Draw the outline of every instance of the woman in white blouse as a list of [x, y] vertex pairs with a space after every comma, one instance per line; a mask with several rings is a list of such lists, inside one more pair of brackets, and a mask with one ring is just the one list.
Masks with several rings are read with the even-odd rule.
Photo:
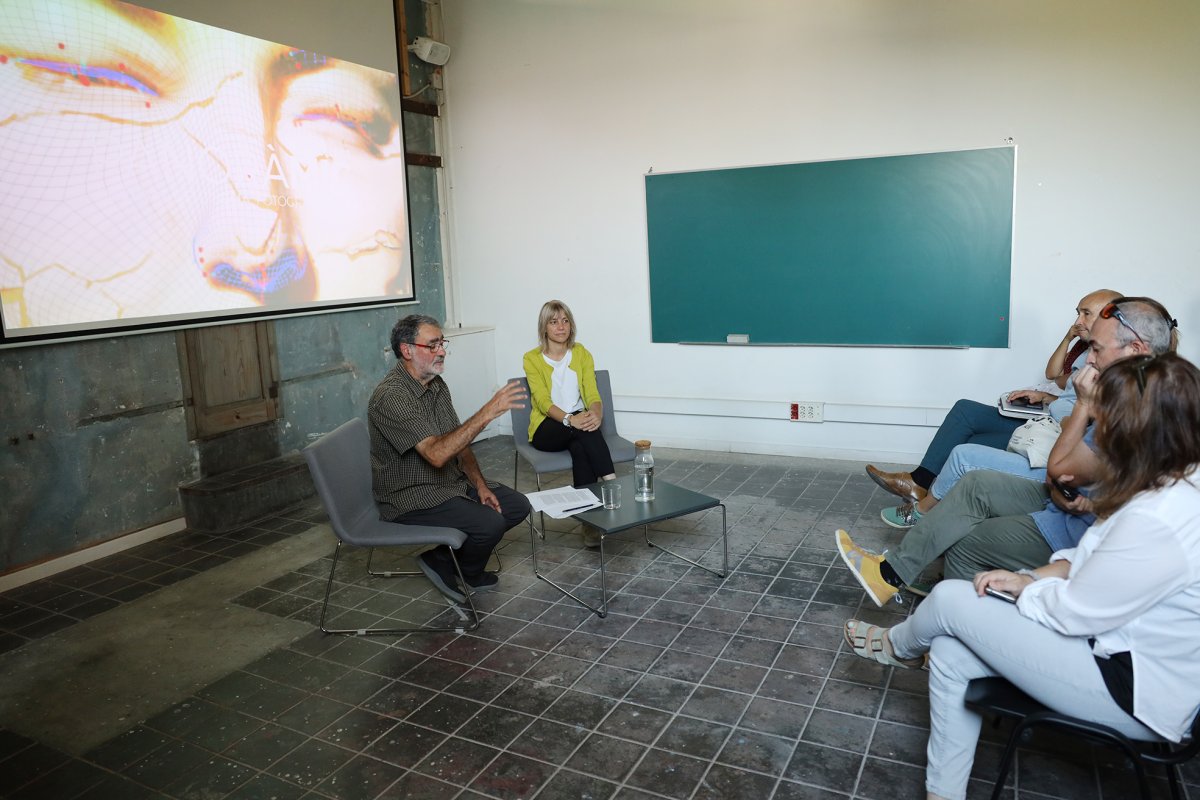
[[531, 407], [530, 424], [527, 434], [532, 445], [539, 450], [555, 452], [569, 449], [572, 459], [573, 485], [577, 487], [616, 478], [610, 451], [600, 431], [604, 412], [597, 386], [592, 355], [575, 340], [576, 328], [570, 309], [562, 301], [552, 300], [543, 305], [538, 318], [539, 346], [524, 354], [523, 365], [530, 389]]
[[[886, 630], [853, 619], [846, 623], [846, 644], [858, 654], [896, 667], [920, 667], [928, 654], [931, 728], [926, 783], [928, 798], [964, 798], [982, 720], [962, 703], [969, 680], [999, 674], [1054, 711], [1108, 725], [1135, 739], [1181, 741], [1200, 707], [1200, 408], [1200, 371], [1185, 359], [1171, 354], [1131, 358], [1109, 366], [1097, 380], [1096, 441], [1104, 461], [1104, 476], [1093, 498], [1099, 520], [1074, 548], [1053, 553], [1049, 565], [1016, 573], [1000, 570], [978, 573], [972, 581], [944, 580], [905, 622]], [[984, 595], [988, 587], [1018, 596], [1015, 605]]]

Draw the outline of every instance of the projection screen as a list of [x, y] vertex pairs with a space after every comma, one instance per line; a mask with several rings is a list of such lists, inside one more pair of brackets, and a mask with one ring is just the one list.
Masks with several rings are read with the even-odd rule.
[[386, 0], [173, 0], [146, 0], [140, 5], [104, 0], [0, 0], [0, 309], [4, 345], [404, 301], [415, 299], [407, 207], [404, 146], [393, 9]]

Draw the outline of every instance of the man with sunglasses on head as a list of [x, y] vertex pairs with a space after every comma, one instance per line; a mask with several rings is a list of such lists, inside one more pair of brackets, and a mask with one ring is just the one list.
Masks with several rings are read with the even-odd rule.
[[373, 392], [368, 405], [374, 496], [383, 520], [399, 523], [457, 528], [468, 536], [456, 555], [466, 587], [460, 586], [449, 547], [441, 545], [419, 555], [416, 564], [442, 594], [457, 602], [465, 602], [464, 592], [486, 591], [498, 583], [495, 573], [486, 572], [487, 562], [504, 533], [525, 519], [531, 506], [523, 494], [485, 479], [469, 444], [490, 422], [514, 408], [521, 408], [527, 395], [516, 381], [501, 388], [481, 409], [461, 424], [453, 407], [450, 392], [441, 375], [449, 348], [438, 321], [426, 315], [410, 315], [397, 322], [391, 331], [391, 347], [398, 360]]
[[944, 556], [945, 578], [971, 579], [976, 572], [994, 568], [1031, 569], [1047, 562], [1052, 552], [1075, 546], [1095, 518], [1085, 489], [1099, 477], [1100, 464], [1094, 451], [1092, 410], [1098, 373], [1117, 361], [1137, 356], [1157, 356], [1175, 349], [1178, 337], [1177, 323], [1160, 303], [1145, 297], [1127, 297], [1103, 305], [1091, 329], [1091, 346], [1085, 367], [1075, 373], [1076, 404], [1051, 452], [1044, 484], [1002, 472], [979, 470], [967, 473], [928, 514], [922, 515], [897, 547], [881, 555], [857, 546], [845, 531], [836, 531], [835, 541], [844, 561], [875, 603], [880, 606], [897, 595], [902, 586], [914, 587], [923, 570], [939, 556]]

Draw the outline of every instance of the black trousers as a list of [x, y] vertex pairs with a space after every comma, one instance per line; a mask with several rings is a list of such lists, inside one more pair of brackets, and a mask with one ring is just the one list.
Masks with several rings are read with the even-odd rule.
[[[531, 511], [530, 503], [523, 494], [501, 484], [491, 488], [502, 508], [499, 513], [479, 501], [477, 492], [472, 486], [468, 491], [469, 497], [456, 497], [432, 508], [411, 511], [393, 520], [397, 523], [457, 528], [467, 534], [467, 539], [457, 551], [457, 557], [464, 576], [469, 579], [482, 574], [493, 550], [507, 531], [524, 521]], [[449, 564], [449, 549], [443, 546], [435, 548], [431, 557]]]
[[600, 477], [614, 472], [614, 467], [607, 444], [599, 430], [589, 432], [568, 427], [548, 417], [536, 428], [531, 443], [536, 449], [547, 452], [569, 451], [572, 458], [573, 486], [578, 487], [597, 482]]

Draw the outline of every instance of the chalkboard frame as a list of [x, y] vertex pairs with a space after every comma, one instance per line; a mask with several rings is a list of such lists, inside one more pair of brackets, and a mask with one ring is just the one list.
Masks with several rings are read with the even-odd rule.
[[652, 341], [691, 344], [742, 342], [748, 344], [1007, 348], [1017, 147], [1009, 146], [645, 175]]

